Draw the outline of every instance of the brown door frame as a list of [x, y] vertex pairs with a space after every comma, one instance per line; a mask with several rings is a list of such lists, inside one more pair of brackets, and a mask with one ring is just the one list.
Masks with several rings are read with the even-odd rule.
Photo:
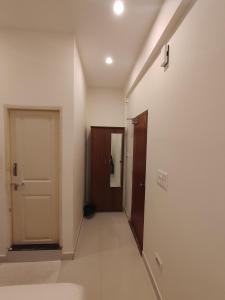
[[[133, 165], [132, 184], [132, 198], [131, 217], [129, 223], [135, 239], [139, 250], [141, 255], [142, 255], [143, 245], [144, 222], [144, 210], [143, 213], [143, 221], [142, 219], [143, 225], [143, 230], [141, 240], [137, 233], [135, 229], [135, 226], [133, 222], [134, 210], [135, 192], [136, 184], [134, 184], [135, 176], [135, 169], [134, 171], [136, 152], [135, 133], [134, 131], [133, 142]], [[134, 127], [135, 125], [135, 121], [137, 121], [140, 117], [145, 116], [146, 116], [147, 121], [146, 126], [146, 141], [144, 145], [143, 145], [145, 148], [144, 153], [145, 151], [145, 158], [144, 156], [145, 161], [144, 180], [144, 189], [145, 189], [146, 171], [147, 148], [147, 142], [148, 122], [148, 110], [145, 111], [134, 118], [133, 121]], [[145, 190], [144, 191], [144, 197], [143, 201], [144, 201], [143, 205], [145, 206]]]

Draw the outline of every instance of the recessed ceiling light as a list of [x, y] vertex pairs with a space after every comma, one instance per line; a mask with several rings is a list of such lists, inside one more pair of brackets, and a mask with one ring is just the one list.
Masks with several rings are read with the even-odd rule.
[[105, 61], [106, 63], [106, 64], [110, 65], [114, 62], [113, 61], [112, 57], [106, 57]]
[[120, 15], [123, 14], [124, 10], [124, 5], [123, 1], [115, 1], [114, 4], [113, 8], [114, 12], [116, 15]]

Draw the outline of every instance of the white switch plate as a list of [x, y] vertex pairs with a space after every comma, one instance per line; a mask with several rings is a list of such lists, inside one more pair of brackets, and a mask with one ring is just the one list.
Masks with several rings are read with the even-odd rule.
[[158, 170], [158, 173], [157, 182], [159, 186], [166, 190], [168, 190], [168, 173], [162, 170]]

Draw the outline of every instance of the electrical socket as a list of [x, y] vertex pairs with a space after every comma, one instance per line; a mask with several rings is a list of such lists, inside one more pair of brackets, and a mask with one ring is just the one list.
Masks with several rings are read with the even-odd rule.
[[166, 190], [168, 190], [168, 173], [164, 172], [166, 171], [158, 170], [157, 182], [159, 186]]

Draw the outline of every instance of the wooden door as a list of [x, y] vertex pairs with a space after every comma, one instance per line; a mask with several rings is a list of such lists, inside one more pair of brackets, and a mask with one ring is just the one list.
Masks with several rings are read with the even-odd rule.
[[96, 127], [92, 127], [91, 132], [91, 196], [92, 202], [96, 207], [97, 211], [107, 211], [110, 209], [109, 196], [109, 188], [108, 190], [109, 182], [109, 161], [110, 155], [109, 132], [104, 128]]
[[[91, 127], [91, 202], [96, 206], [96, 210], [101, 212], [102, 211], [108, 212], [113, 211], [122, 211], [123, 191], [123, 160], [124, 138], [124, 128], [106, 127]], [[121, 148], [120, 159], [114, 167], [118, 166], [116, 167], [120, 169], [119, 185], [117, 180], [111, 176], [112, 172], [112, 135], [117, 135], [115, 134], [120, 134], [122, 138], [120, 142]], [[118, 139], [114, 138], [115, 142], [118, 142]]]
[[12, 198], [12, 213], [13, 245], [44, 244], [59, 243], [59, 116], [58, 112], [46, 111], [14, 110], [10, 110], [10, 137], [11, 159], [11, 174], [12, 186], [11, 190]]
[[145, 188], [146, 166], [147, 137], [148, 112], [145, 112], [136, 118], [134, 122], [134, 133], [133, 156], [133, 176], [132, 199], [132, 204], [131, 221], [130, 221], [133, 232], [139, 248], [141, 253], [143, 249], [143, 242], [144, 220], [145, 194]]

